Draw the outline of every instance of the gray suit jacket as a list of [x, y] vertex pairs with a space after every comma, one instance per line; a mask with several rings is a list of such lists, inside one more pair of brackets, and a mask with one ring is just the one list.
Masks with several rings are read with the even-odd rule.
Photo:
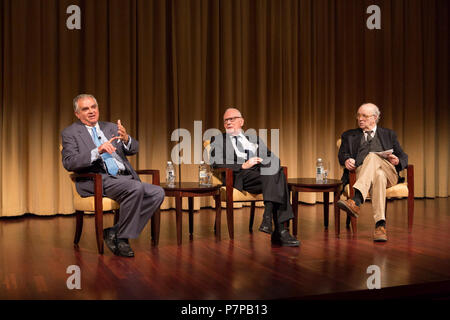
[[[91, 151], [96, 147], [88, 130], [79, 120], [63, 130], [62, 135], [62, 162], [65, 169], [77, 173], [102, 173], [103, 179], [110, 178], [116, 178], [108, 174], [103, 161], [101, 158], [91, 163]], [[137, 141], [132, 138], [130, 146], [128, 150], [124, 147], [123, 142], [113, 141], [113, 145], [117, 148], [116, 152], [119, 156], [127, 170], [135, 179], [140, 181], [139, 177], [129, 162], [126, 156], [137, 154], [139, 145]], [[76, 187], [79, 194], [83, 197], [92, 196], [94, 192], [94, 184], [92, 180], [88, 179], [78, 179], [76, 183]], [[108, 140], [117, 135], [118, 129], [116, 124], [108, 122], [104, 122], [98, 121], [100, 128]]]

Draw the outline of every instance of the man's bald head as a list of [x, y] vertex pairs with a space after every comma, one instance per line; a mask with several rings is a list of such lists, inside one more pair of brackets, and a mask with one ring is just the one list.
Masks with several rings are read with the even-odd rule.
[[244, 124], [244, 120], [241, 113], [238, 109], [231, 107], [226, 109], [223, 116], [224, 123], [224, 127], [227, 133], [233, 135], [238, 135], [242, 130], [242, 128]]
[[379, 109], [375, 104], [371, 103], [364, 103], [359, 107], [356, 118], [357, 118], [358, 124], [361, 129], [365, 131], [366, 130], [372, 130], [376, 125], [380, 118], [380, 114], [381, 114]]

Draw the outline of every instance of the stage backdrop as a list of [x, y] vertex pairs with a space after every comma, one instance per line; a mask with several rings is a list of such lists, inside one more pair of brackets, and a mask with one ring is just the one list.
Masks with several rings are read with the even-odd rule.
[[[334, 0], [235, 0], [160, 0], [84, 0], [1, 0], [0, 35], [1, 86], [0, 141], [0, 216], [13, 216], [31, 213], [42, 215], [65, 214], [74, 212], [69, 178], [62, 166], [59, 148], [61, 131], [75, 120], [71, 102], [78, 93], [91, 93], [98, 98], [102, 120], [115, 121], [120, 118], [130, 134], [140, 141], [140, 153], [131, 160], [136, 168], [158, 168], [164, 181], [165, 163], [176, 143], [170, 140], [172, 131], [179, 126], [193, 132], [195, 120], [202, 120], [202, 128], [223, 128], [222, 115], [227, 106], [235, 106], [243, 112], [246, 128], [280, 129], [280, 156], [291, 177], [313, 177], [316, 158], [321, 157], [330, 163], [330, 177], [339, 179], [343, 170], [338, 165], [336, 141], [342, 132], [356, 126], [355, 113], [362, 102], [373, 102], [381, 108], [382, 116], [379, 125], [394, 129], [415, 170], [415, 197], [447, 197], [449, 193], [449, 106], [448, 23], [449, 5], [447, 0], [372, 0], [368, 1]], [[374, 4], [381, 8], [381, 30], [370, 30], [366, 27], [367, 7]], [[81, 29], [69, 30], [65, 24], [72, 13], [65, 12], [73, 3], [81, 8]], [[182, 180], [197, 180], [197, 165], [182, 165]], [[312, 203], [321, 199], [321, 195], [302, 194], [300, 200]], [[167, 200], [163, 207], [172, 206]]]

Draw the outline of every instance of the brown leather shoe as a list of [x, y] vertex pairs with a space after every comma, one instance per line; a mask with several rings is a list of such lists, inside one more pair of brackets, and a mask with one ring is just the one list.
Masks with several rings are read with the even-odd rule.
[[376, 228], [374, 232], [374, 241], [377, 242], [386, 242], [387, 240], [387, 236], [386, 229], [384, 226], [380, 226]]
[[343, 210], [345, 211], [354, 217], [357, 218], [359, 217], [360, 207], [356, 205], [356, 204], [353, 199], [349, 199], [344, 201], [343, 200], [339, 200], [337, 203], [338, 207]]

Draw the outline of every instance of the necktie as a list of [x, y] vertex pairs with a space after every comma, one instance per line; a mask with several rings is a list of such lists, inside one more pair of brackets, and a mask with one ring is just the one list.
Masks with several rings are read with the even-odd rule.
[[373, 131], [371, 130], [367, 131], [366, 130], [367, 138], [366, 136], [366, 141], [369, 142], [373, 139], [372, 135]]
[[244, 154], [246, 154], [246, 161], [248, 156], [248, 155], [246, 151], [247, 150], [244, 150], [243, 146], [239, 139], [238, 140], [238, 136], [234, 136], [233, 138], [235, 139], [235, 143], [238, 150], [240, 152]]
[[[119, 170], [119, 169], [114, 159], [109, 153], [105, 152], [106, 153], [101, 154], [102, 158], [106, 165], [107, 169], [107, 170], [111, 175], [116, 176]], [[98, 148], [102, 144], [97, 134], [96, 128], [94, 126], [92, 129], [92, 135], [94, 142]]]

